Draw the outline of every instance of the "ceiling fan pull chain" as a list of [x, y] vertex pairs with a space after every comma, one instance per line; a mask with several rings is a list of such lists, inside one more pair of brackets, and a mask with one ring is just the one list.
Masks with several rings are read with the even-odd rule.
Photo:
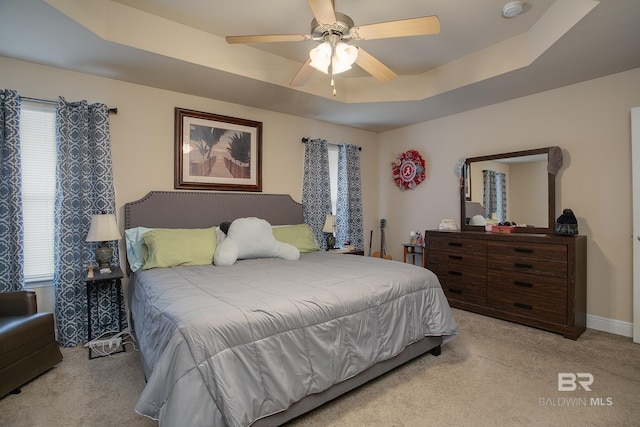
[[330, 84], [332, 88], [332, 95], [336, 97], [337, 90], [336, 92], [335, 81], [335, 58], [336, 52], [335, 54], [336, 43], [335, 39], [333, 39], [331, 45], [332, 43], [331, 50], [331, 61], [330, 65], [331, 77]]
[[330, 82], [332, 89], [332, 95], [335, 96], [336, 96], [336, 90], [335, 83], [334, 78], [335, 80], [335, 76], [332, 71], [331, 77], [331, 81]]

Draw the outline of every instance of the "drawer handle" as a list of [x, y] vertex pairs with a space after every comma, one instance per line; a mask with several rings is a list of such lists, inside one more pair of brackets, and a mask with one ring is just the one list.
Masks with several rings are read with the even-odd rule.
[[462, 243], [456, 242], [448, 242], [449, 247], [450, 246], [461, 247], [462, 245]]
[[448, 288], [448, 291], [455, 294], [461, 294], [464, 292], [460, 289], [454, 288]]
[[513, 249], [515, 252], [524, 253], [529, 253], [527, 254], [533, 253], [533, 249], [527, 248], [519, 248], [517, 247]]
[[514, 281], [514, 285], [522, 287], [531, 288], [533, 287], [533, 284], [531, 283], [524, 282], [518, 281]]
[[531, 305], [515, 302], [514, 305], [516, 307], [529, 310], [531, 310], [534, 308]]
[[448, 271], [449, 275], [460, 276], [462, 276], [462, 272], [454, 271]]
[[449, 255], [450, 260], [451, 259], [458, 260], [462, 260], [463, 258], [462, 256], [456, 255]]
[[517, 263], [518, 262], [514, 263], [514, 265], [515, 267], [520, 268], [533, 269], [533, 265], [529, 264], [521, 263]]

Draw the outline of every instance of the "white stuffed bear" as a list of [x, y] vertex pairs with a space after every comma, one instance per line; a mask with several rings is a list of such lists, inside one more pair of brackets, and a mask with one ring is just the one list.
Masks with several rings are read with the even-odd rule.
[[299, 250], [293, 245], [279, 241], [274, 237], [271, 224], [263, 219], [252, 217], [247, 218], [240, 218], [233, 221], [229, 227], [226, 238], [217, 246], [214, 255], [214, 264], [220, 266], [226, 266], [233, 265], [238, 259], [261, 258], [271, 258], [275, 257], [290, 260], [298, 260], [300, 256]]

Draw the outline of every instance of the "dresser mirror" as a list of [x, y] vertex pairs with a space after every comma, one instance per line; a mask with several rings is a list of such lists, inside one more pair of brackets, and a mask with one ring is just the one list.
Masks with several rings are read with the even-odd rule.
[[484, 225], [476, 225], [478, 218], [471, 220], [477, 215], [500, 222], [506, 221], [527, 227], [517, 228], [516, 231], [531, 233], [553, 233], [555, 222], [555, 175], [548, 172], [549, 154], [553, 147], [467, 158], [462, 171], [461, 200], [461, 230], [484, 230]]

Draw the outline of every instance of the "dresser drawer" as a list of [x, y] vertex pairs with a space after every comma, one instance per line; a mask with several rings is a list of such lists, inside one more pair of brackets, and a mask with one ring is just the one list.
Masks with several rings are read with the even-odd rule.
[[566, 302], [561, 302], [551, 299], [531, 296], [489, 288], [487, 291], [487, 306], [499, 310], [512, 313], [550, 323], [562, 324], [566, 324], [567, 316], [567, 311]]
[[464, 268], [464, 266], [457, 266], [441, 264], [430, 264], [429, 269], [436, 274], [448, 299], [457, 300], [479, 305], [486, 305], [486, 276], [484, 268]]
[[567, 246], [559, 244], [532, 243], [526, 242], [522, 243], [516, 242], [489, 241], [487, 244], [487, 254], [498, 256], [516, 257], [520, 259], [529, 259], [546, 260], [567, 262]]
[[487, 269], [492, 270], [496, 269], [506, 271], [518, 273], [538, 274], [539, 275], [566, 279], [567, 275], [567, 263], [564, 261], [555, 261], [543, 259], [509, 257], [507, 256], [487, 255]]
[[474, 266], [482, 267], [484, 269], [486, 265], [486, 255], [461, 251], [453, 252], [449, 251], [429, 250], [427, 255], [428, 263], [429, 265], [434, 264]]
[[483, 288], [486, 287], [486, 271], [484, 267], [476, 268], [460, 264], [450, 264], [430, 263], [428, 268], [437, 275], [441, 283], [445, 282], [450, 283], [466, 282], [481, 285]]
[[433, 250], [440, 251], [447, 250], [459, 252], [485, 254], [486, 252], [486, 242], [482, 240], [469, 239], [445, 236], [429, 236], [428, 241], [428, 247], [429, 251]]
[[561, 278], [521, 273], [514, 273], [506, 271], [492, 270], [487, 272], [487, 288], [520, 293], [524, 295], [540, 297], [551, 299], [563, 304], [567, 302], [567, 281]]
[[443, 285], [442, 287], [446, 296], [449, 301], [459, 301], [482, 306], [486, 306], [486, 292], [481, 292], [478, 288], [463, 284], [459, 284], [455, 285]]

